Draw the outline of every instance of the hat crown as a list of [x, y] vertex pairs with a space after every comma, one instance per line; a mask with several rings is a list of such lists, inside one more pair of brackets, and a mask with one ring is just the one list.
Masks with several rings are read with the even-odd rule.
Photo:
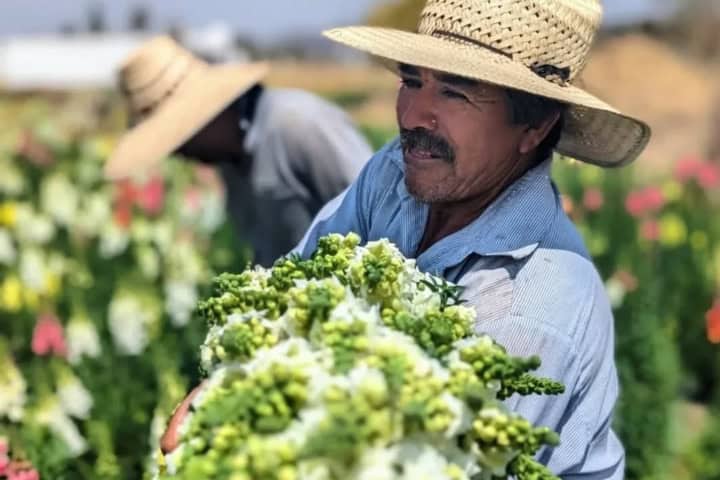
[[204, 62], [185, 49], [168, 36], [161, 36], [153, 39], [141, 47], [128, 58], [119, 72], [118, 79], [120, 89], [124, 92], [132, 114], [137, 117], [142, 117], [148, 115], [173, 93], [178, 90], [192, 72], [203, 67]]
[[428, 0], [422, 12], [418, 29], [419, 33], [467, 44], [485, 47], [523, 64], [547, 80], [563, 85], [569, 83], [582, 71], [595, 35], [602, 19], [602, 7], [598, 0]]

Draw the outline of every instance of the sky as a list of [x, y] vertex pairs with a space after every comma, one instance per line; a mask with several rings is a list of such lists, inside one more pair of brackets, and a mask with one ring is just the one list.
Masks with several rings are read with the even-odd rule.
[[[127, 23], [128, 13], [135, 5], [146, 4], [152, 12], [152, 27], [163, 30], [175, 21], [188, 26], [201, 26], [222, 20], [256, 41], [265, 42], [287, 34], [320, 32], [324, 28], [342, 25], [360, 23], [371, 8], [388, 0], [0, 0], [0, 36], [50, 32], [56, 32], [62, 24], [84, 25], [88, 7], [100, 3], [104, 9], [108, 23], [112, 29], [121, 29]], [[604, 0], [606, 21], [610, 23], [627, 22], [657, 14], [657, 5], [666, 7], [675, 0]]]

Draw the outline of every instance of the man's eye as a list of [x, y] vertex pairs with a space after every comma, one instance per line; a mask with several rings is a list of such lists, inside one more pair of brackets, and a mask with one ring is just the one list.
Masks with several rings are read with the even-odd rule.
[[420, 80], [413, 78], [402, 78], [401, 80], [401, 84], [403, 87], [412, 88], [420, 88], [421, 84]]
[[469, 101], [468, 97], [465, 95], [457, 91], [448, 89], [443, 89], [442, 94], [449, 98], [461, 100], [465, 101]]

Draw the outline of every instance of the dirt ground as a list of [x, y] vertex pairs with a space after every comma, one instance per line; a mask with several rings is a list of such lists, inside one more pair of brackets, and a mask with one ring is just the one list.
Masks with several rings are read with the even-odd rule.
[[[715, 65], [704, 65], [684, 58], [668, 45], [639, 34], [632, 34], [607, 40], [596, 46], [581, 79], [585, 87], [622, 111], [645, 120], [653, 130], [653, 138], [637, 165], [650, 176], [667, 170], [679, 157], [689, 154], [704, 155], [708, 147], [712, 110], [720, 92], [720, 84], [716, 81], [720, 68]], [[274, 65], [269, 81], [271, 85], [300, 87], [328, 95], [340, 93], [366, 92], [368, 98], [358, 105], [349, 108], [358, 123], [394, 127], [394, 114], [393, 105], [397, 79], [383, 67], [354, 64], [350, 65], [286, 62], [279, 62]]]

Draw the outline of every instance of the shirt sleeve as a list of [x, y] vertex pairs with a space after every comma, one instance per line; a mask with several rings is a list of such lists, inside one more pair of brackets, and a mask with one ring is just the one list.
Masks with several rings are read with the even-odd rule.
[[347, 115], [332, 105], [317, 105], [317, 111], [312, 111], [312, 103], [306, 106], [310, 111], [289, 111], [282, 120], [282, 131], [277, 131], [283, 138], [283, 144], [286, 149], [285, 155], [293, 175], [299, 184], [303, 186], [310, 198], [320, 206], [331, 200], [345, 190], [358, 175], [363, 167], [372, 155], [372, 151], [366, 140]]
[[[537, 426], [547, 426], [560, 434], [560, 445], [554, 448], [544, 448], [538, 454], [537, 459], [562, 479], [622, 479], [624, 475], [624, 449], [612, 429], [613, 408], [618, 394], [618, 384], [614, 361], [614, 348], [611, 311], [603, 291], [594, 291], [585, 304], [583, 324], [588, 326], [578, 338], [573, 338], [544, 319], [515, 314], [485, 322], [479, 322], [477, 326], [478, 333], [486, 333], [505, 347], [511, 355], [526, 357], [536, 355], [541, 356], [542, 366], [533, 374], [562, 382], [565, 386], [565, 392], [557, 396], [538, 395], [524, 396], [514, 395], [505, 401], [507, 406]], [[566, 312], [558, 310], [550, 313], [560, 319]]]

